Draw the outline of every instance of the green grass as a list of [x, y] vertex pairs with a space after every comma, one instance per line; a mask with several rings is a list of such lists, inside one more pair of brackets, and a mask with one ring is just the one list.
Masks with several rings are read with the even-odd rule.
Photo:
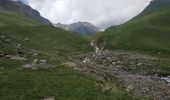
[[[0, 51], [7, 53], [11, 55], [15, 55], [19, 52], [22, 52], [27, 60], [25, 61], [10, 60], [10, 59], [3, 57], [0, 58], [0, 100], [41, 100], [47, 97], [53, 96], [57, 100], [126, 100], [134, 100], [135, 98], [126, 93], [120, 85], [115, 87], [115, 93], [111, 93], [110, 91], [103, 91], [102, 88], [98, 85], [97, 80], [93, 77], [84, 74], [74, 70], [66, 66], [61, 66], [62, 63], [72, 60], [74, 55], [88, 52], [93, 51], [89, 44], [87, 39], [77, 33], [68, 32], [58, 28], [51, 26], [41, 25], [33, 20], [29, 18], [16, 14], [8, 13], [10, 14], [4, 13], [0, 13], [0, 21], [1, 25], [0, 30]], [[44, 59], [50, 61], [48, 62], [57, 66], [53, 69], [45, 70], [36, 70], [38, 71], [22, 69], [22, 65], [32, 63], [34, 59]], [[33, 51], [38, 52], [39, 56], [34, 56], [29, 53]], [[21, 47], [15, 47], [18, 43]], [[5, 36], [5, 39], [1, 38]], [[3, 41], [8, 40], [10, 41]]]
[[112, 50], [116, 49], [131, 50], [137, 50], [142, 51], [155, 53], [160, 52], [167, 54], [168, 53], [169, 55], [170, 51], [170, 43], [169, 45], [170, 39], [170, 13], [169, 9], [168, 9], [153, 13], [152, 14], [142, 18], [130, 21], [127, 23], [123, 25], [121, 25], [115, 28], [113, 27], [112, 29], [112, 27], [108, 29], [104, 32], [102, 33], [98, 33], [96, 37], [95, 36], [96, 41], [102, 45], [107, 49], [111, 49]]
[[[13, 60], [4, 59], [0, 59], [0, 67], [3, 67], [4, 69], [0, 71], [0, 99], [3, 100], [24, 100], [22, 99], [29, 100], [41, 100], [46, 97], [53, 96], [54, 96], [56, 100], [108, 100], [132, 100], [136, 99], [130, 96], [124, 91], [120, 88], [116, 87], [115, 93], [112, 93], [108, 91], [103, 91], [102, 88], [97, 85], [98, 84], [96, 80], [96, 79], [93, 78], [89, 76], [73, 70], [73, 69], [69, 68], [66, 66], [57, 66], [55, 69], [51, 70], [37, 70], [39, 71], [28, 70], [22, 69], [22, 64], [26, 63]], [[57, 64], [57, 62], [54, 63]]]
[[35, 20], [20, 14], [15, 13], [11, 12], [0, 12], [0, 26], [7, 25], [19, 25], [23, 26], [28, 25], [26, 26], [31, 25], [40, 25], [41, 23]]
[[[113, 84], [116, 84], [114, 88], [116, 92], [112, 93], [109, 91], [103, 91], [95, 78], [72, 69], [67, 66], [61, 66], [63, 62], [72, 61], [75, 55], [85, 53], [93, 51], [88, 42], [88, 39], [84, 37], [77, 33], [67, 32], [62, 29], [56, 28], [52, 26], [42, 25], [38, 22], [32, 19], [22, 15], [15, 13], [7, 12], [5, 11], [0, 13], [0, 51], [11, 55], [15, 55], [19, 52], [22, 52], [24, 57], [28, 60], [22, 61], [13, 60], [3, 57], [0, 58], [0, 100], [41, 100], [46, 97], [54, 96], [56, 100], [138, 100], [138, 98], [132, 96], [126, 92], [123, 88], [120, 83], [115, 80], [114, 79]], [[43, 59], [48, 60], [50, 64], [56, 65], [55, 69], [41, 70], [27, 70], [22, 68], [22, 64], [23, 65], [31, 63], [36, 59]], [[38, 52], [38, 56], [34, 56], [29, 53], [33, 51]], [[1, 38], [5, 36], [5, 39]], [[17, 45], [21, 45], [18, 48]]]
[[[87, 39], [76, 33], [74, 33], [68, 32], [58, 28], [56, 28], [52, 26], [43, 26], [45, 25], [39, 26], [15, 26], [11, 25], [13, 26], [5, 26], [0, 28], [0, 34], [1, 36], [5, 36], [10, 39], [14, 43], [19, 43], [25, 48], [35, 49], [36, 50], [40, 52], [47, 53], [55, 55], [64, 55], [72, 53], [87, 52], [92, 50], [87, 40]], [[1, 49], [5, 51], [6, 51], [5, 49], [10, 47], [11, 45], [7, 43], [3, 45], [3, 43], [2, 42]], [[25, 40], [25, 38], [29, 39], [30, 40]], [[12, 49], [7, 49], [10, 50]], [[13, 48], [12, 50], [14, 50]]]

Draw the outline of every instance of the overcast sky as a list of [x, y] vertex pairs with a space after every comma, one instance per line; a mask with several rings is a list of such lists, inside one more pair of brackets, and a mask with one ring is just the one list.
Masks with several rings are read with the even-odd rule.
[[42, 16], [48, 19], [53, 23], [57, 23], [68, 24], [76, 22], [81, 21], [89, 22], [95, 25], [101, 29], [104, 29], [113, 25], [116, 25], [121, 24], [127, 21], [132, 18], [138, 14], [148, 5], [151, 0], [23, 0], [21, 1], [26, 1], [29, 5], [40, 12]]

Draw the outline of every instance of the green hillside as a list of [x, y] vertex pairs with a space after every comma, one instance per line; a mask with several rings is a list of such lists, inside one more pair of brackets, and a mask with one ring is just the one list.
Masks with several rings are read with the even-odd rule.
[[156, 53], [160, 52], [164, 54], [170, 53], [170, 22], [170, 8], [167, 8], [153, 13], [149, 15], [142, 18], [141, 18], [127, 22], [126, 24], [115, 27], [112, 27], [108, 29], [104, 32], [97, 34], [96, 38], [95, 36], [96, 41], [100, 46], [104, 46], [105, 49], [109, 49], [113, 50], [118, 49], [125, 50], [142, 51]]
[[[0, 15], [0, 81], [0, 100], [35, 100], [41, 100], [47, 97], [53, 97], [57, 100], [110, 100], [124, 100], [125, 98], [128, 100], [133, 100], [134, 98], [127, 93], [125, 91], [120, 85], [114, 87], [115, 92], [114, 94], [109, 91], [104, 91], [98, 84], [96, 78], [91, 77], [73, 69], [66, 65], [63, 65], [63, 63], [73, 61], [75, 55], [84, 53], [92, 51], [87, 39], [79, 34], [65, 31], [61, 29], [51, 26], [41, 25], [36, 21], [30, 18], [23, 16], [19, 14], [8, 12], [1, 12]], [[33, 63], [36, 60], [45, 60], [49, 62], [45, 64], [55, 65], [55, 67], [51, 69], [40, 69], [38, 70], [24, 69], [23, 66], [24, 65]], [[19, 59], [15, 57], [20, 57]], [[12, 59], [13, 56], [15, 59]]]
[[23, 15], [11, 12], [8, 12], [0, 11], [0, 26], [5, 25], [10, 25], [8, 24], [12, 25], [10, 24], [14, 25], [18, 24], [16, 25], [23, 25], [21, 26], [28, 25], [37, 25], [41, 24], [41, 23], [33, 19], [27, 17]]

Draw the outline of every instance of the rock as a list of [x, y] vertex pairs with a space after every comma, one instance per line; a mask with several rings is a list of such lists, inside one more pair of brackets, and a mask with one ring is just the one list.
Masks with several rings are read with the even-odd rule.
[[4, 70], [4, 68], [2, 67], [0, 67], [1, 70]]
[[4, 39], [6, 37], [2, 35], [1, 38], [2, 39]]
[[35, 64], [38, 63], [38, 59], [36, 59], [32, 62]]
[[21, 44], [17, 43], [15, 45], [16, 48], [20, 48], [21, 46]]
[[131, 92], [133, 90], [133, 86], [131, 85], [129, 85], [126, 89], [127, 92]]
[[45, 100], [55, 100], [55, 97], [51, 96], [52, 97], [47, 97], [43, 99]]
[[47, 60], [41, 60], [38, 62], [43, 63], [47, 63]]
[[26, 58], [17, 56], [13, 56], [9, 59], [15, 60], [24, 61], [26, 61]]
[[32, 54], [33, 56], [37, 56], [40, 55], [36, 52], [33, 52]]
[[140, 67], [144, 65], [141, 63], [139, 63], [138, 62], [137, 67]]
[[104, 84], [105, 83], [103, 77], [97, 77], [97, 82], [101, 84]]
[[65, 62], [67, 63], [63, 63], [62, 65], [72, 67], [76, 67], [78, 65], [73, 62]]
[[39, 60], [38, 62], [38, 59], [36, 59], [32, 62], [34, 63], [23, 65], [23, 68], [28, 69], [36, 70], [39, 69], [48, 69], [56, 67], [55, 66], [48, 63], [47, 60]]
[[87, 58], [86, 57], [83, 61], [83, 63], [87, 63], [91, 61]]
[[11, 58], [13, 56], [9, 54], [5, 54], [6, 59], [7, 58]]
[[28, 41], [30, 39], [28, 38], [24, 38], [25, 41]]
[[103, 87], [103, 91], [111, 91], [113, 87], [109, 84], [105, 84], [104, 89]]
[[163, 54], [161, 53], [163, 52], [158, 52], [159, 55]]

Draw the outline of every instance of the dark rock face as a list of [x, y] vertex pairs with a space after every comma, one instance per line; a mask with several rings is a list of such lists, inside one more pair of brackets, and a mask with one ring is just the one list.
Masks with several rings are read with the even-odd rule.
[[62, 28], [68, 31], [76, 32], [81, 34], [84, 35], [88, 36], [93, 35], [97, 32], [99, 32], [99, 29], [93, 25], [87, 22], [77, 22], [79, 23], [74, 23], [69, 25], [65, 25], [61, 24], [60, 23], [55, 25], [57, 27]]
[[21, 13], [27, 16], [37, 20], [44, 24], [51, 24], [51, 22], [49, 20], [42, 17], [39, 12], [34, 9], [33, 9], [29, 6], [20, 1], [5, 0], [0, 0], [0, 6], [2, 6], [4, 8], [14, 12]]

